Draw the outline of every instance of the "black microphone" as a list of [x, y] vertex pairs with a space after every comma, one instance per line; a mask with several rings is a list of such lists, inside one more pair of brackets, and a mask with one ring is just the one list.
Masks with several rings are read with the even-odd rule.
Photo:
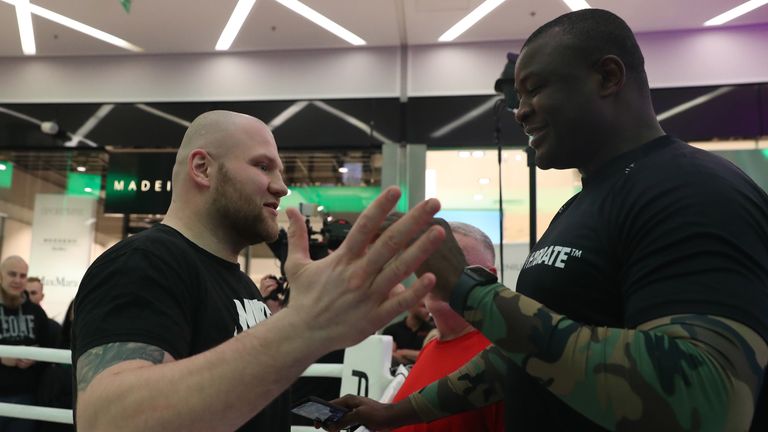
[[514, 75], [515, 65], [518, 58], [519, 54], [512, 52], [507, 52], [507, 62], [499, 78], [495, 82], [494, 88], [496, 92], [504, 95], [505, 107], [508, 111], [512, 111], [517, 108], [518, 104], [517, 94], [514, 88]]

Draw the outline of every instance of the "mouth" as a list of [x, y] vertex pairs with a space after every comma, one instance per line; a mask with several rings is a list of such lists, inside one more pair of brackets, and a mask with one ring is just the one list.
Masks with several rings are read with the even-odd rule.
[[529, 140], [529, 146], [533, 147], [534, 149], [540, 145], [541, 139], [540, 139], [545, 132], [546, 127], [525, 127], [524, 133], [528, 136]]
[[263, 204], [263, 206], [269, 209], [271, 213], [275, 215], [275, 217], [278, 213], [279, 202], [268, 202]]

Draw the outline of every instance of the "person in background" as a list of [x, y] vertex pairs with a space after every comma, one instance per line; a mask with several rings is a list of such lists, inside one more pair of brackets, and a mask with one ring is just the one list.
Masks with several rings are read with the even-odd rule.
[[[24, 259], [18, 256], [11, 256], [0, 262], [0, 345], [14, 345], [51, 347], [53, 343], [49, 335], [48, 317], [41, 307], [28, 299], [25, 290], [27, 282], [28, 265]], [[35, 404], [39, 378], [44, 369], [44, 364], [27, 359], [4, 357], [0, 359], [0, 402], [33, 405]], [[6, 417], [0, 417], [0, 431], [26, 432], [36, 430], [37, 422], [31, 420]]]
[[[42, 306], [41, 302], [42, 302], [45, 296], [44, 290], [44, 286], [40, 278], [31, 276], [27, 278], [26, 291], [28, 298], [33, 303]], [[62, 325], [57, 322], [54, 318], [48, 318], [49, 331], [49, 335], [52, 339], [54, 341], [53, 346], [59, 346], [62, 335]]]
[[514, 292], [496, 281], [495, 275], [466, 267], [466, 261], [451, 235], [417, 272], [433, 272], [438, 281], [432, 293], [447, 302], [494, 344], [457, 371], [392, 406], [352, 396], [336, 402], [353, 410], [337, 426], [359, 422], [373, 429], [430, 421], [504, 399], [506, 428], [510, 431], [566, 430], [571, 431], [734, 431], [757, 430], [768, 410], [756, 408], [759, 393], [765, 392], [765, 370], [768, 358], [768, 194], [729, 161], [666, 135], [653, 109], [643, 55], [629, 26], [612, 12], [586, 8], [560, 16], [537, 29], [524, 44], [514, 67], [514, 88], [520, 101], [514, 114], [528, 136], [540, 169], [578, 169], [582, 175], [582, 190], [562, 206], [525, 261]]
[[[426, 308], [433, 317], [437, 333], [435, 338], [425, 344], [403, 384], [394, 397], [392, 402], [397, 403], [427, 385], [453, 372], [490, 345], [490, 341], [452, 309], [448, 303], [429, 293], [425, 300]], [[491, 405], [453, 415], [430, 422], [403, 426], [391, 432], [500, 432], [504, 431], [503, 402], [497, 402]], [[462, 222], [449, 222], [450, 228], [469, 265], [482, 266], [496, 275], [495, 260], [495, 252], [491, 239], [477, 227]]]
[[393, 357], [392, 366], [396, 366], [400, 364], [406, 365], [410, 365], [414, 363], [423, 345], [425, 337], [434, 328], [429, 313], [425, 307], [424, 302], [420, 302], [409, 310], [405, 318], [389, 325], [382, 332], [382, 334], [392, 336], [393, 340]]

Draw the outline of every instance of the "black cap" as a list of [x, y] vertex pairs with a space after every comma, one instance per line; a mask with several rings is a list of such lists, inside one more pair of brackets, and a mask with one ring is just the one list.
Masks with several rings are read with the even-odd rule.
[[502, 85], [506, 83], [514, 83], [514, 75], [515, 65], [518, 58], [519, 54], [511, 52], [507, 52], [507, 62], [501, 74], [500, 78], [495, 81], [494, 89], [498, 93], [503, 93]]

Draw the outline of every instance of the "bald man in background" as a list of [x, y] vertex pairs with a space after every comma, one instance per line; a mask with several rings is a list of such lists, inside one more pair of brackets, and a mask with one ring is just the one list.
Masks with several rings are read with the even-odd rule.
[[[48, 330], [48, 317], [40, 306], [30, 301], [25, 294], [28, 266], [25, 260], [18, 256], [11, 256], [0, 262], [0, 345], [14, 345], [51, 347], [52, 343]], [[32, 360], [6, 357], [1, 357], [0, 362], [0, 402], [22, 404], [34, 404], [38, 381], [44, 366]], [[36, 422], [24, 419], [0, 417], [0, 431], [35, 431]]]
[[422, 202], [371, 245], [379, 225], [401, 197], [398, 188], [387, 189], [358, 219], [342, 246], [333, 254], [317, 262], [309, 259], [308, 238], [303, 218], [296, 209], [289, 209], [287, 274], [292, 286], [291, 306], [273, 317], [254, 283], [238, 268], [237, 255], [248, 245], [276, 240], [278, 234], [277, 209], [286, 191], [276, 144], [268, 126], [254, 117], [232, 112], [213, 110], [196, 118], [186, 133], [176, 156], [171, 203], [163, 223], [122, 241], [101, 255], [86, 272], [76, 297], [73, 333], [73, 361], [77, 383], [76, 422], [80, 431], [182, 431], [289, 431], [286, 389], [318, 356], [357, 343], [421, 299], [435, 283], [434, 274], [424, 274], [407, 292], [399, 284], [440, 245], [446, 234], [441, 227], [431, 227], [416, 243], [405, 242], [430, 225], [432, 216], [439, 210], [439, 201]]

